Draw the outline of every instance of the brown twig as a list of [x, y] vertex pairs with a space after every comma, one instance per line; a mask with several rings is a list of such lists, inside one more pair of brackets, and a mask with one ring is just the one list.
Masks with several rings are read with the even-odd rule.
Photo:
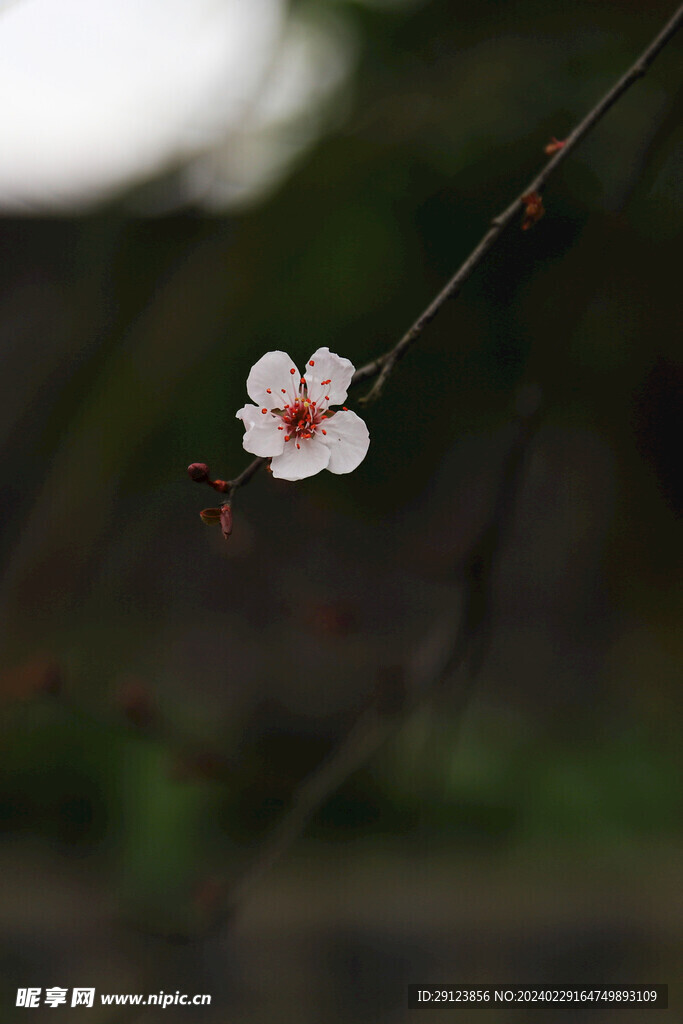
[[[540, 194], [551, 176], [559, 166], [634, 82], [642, 77], [666, 44], [683, 24], [683, 4], [633, 64], [586, 115], [557, 149], [542, 169], [505, 209], [492, 220], [488, 230], [446, 285], [408, 330], [391, 349], [357, 369], [350, 384], [354, 387], [366, 380], [376, 377], [373, 387], [360, 401], [365, 405], [380, 397], [387, 379], [398, 362], [419, 338], [447, 301], [457, 296], [466, 282], [504, 232], [516, 218], [523, 208], [527, 197]], [[248, 482], [268, 459], [258, 458], [250, 463], [240, 475], [228, 483], [229, 494]]]
[[229, 481], [230, 487], [230, 495], [232, 496], [237, 489], [249, 482], [258, 470], [270, 460], [260, 457], [255, 459], [244, 469], [240, 475], [233, 480]]
[[634, 82], [643, 76], [661, 50], [683, 24], [683, 4], [635, 62], [589, 112], [564, 141], [544, 167], [505, 209], [492, 220], [490, 228], [443, 289], [392, 349], [377, 359], [358, 370], [353, 382], [375, 375], [379, 371], [374, 385], [362, 401], [368, 403], [378, 398], [388, 377], [397, 363], [415, 342], [449, 299], [456, 298], [463, 286], [508, 226], [516, 219], [524, 204], [525, 197], [541, 193], [552, 174]]

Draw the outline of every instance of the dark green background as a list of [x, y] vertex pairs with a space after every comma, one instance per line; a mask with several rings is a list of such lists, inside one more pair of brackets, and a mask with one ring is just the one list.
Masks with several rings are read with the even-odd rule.
[[[159, 219], [130, 219], [122, 202], [82, 218], [0, 220], [0, 342], [2, 354], [3, 763], [0, 798], [5, 1004], [12, 1008], [17, 985], [96, 985], [99, 991], [212, 992], [213, 1009], [176, 1011], [185, 1021], [404, 1021], [407, 982], [675, 983], [680, 961], [680, 586], [681, 437], [680, 272], [680, 43], [675, 41], [550, 182], [544, 219], [528, 233], [514, 228], [396, 370], [381, 402], [366, 413], [373, 443], [357, 472], [286, 485], [261, 474], [239, 496], [229, 545], [196, 514], [215, 497], [186, 479], [185, 465], [203, 459], [221, 478], [236, 475], [248, 461], [235, 412], [244, 402], [248, 369], [265, 350], [284, 347], [300, 364], [321, 344], [362, 364], [395, 342], [543, 160], [546, 141], [563, 136], [633, 60], [671, 12], [668, 3], [432, 2], [410, 9], [339, 5], [361, 40], [361, 58], [344, 118], [331, 110], [328, 131], [274, 196], [253, 211], [220, 217], [189, 210]], [[521, 387], [540, 389], [544, 417], [529, 454], [496, 575], [488, 652], [465, 716], [425, 710], [326, 804], [300, 842], [262, 883], [232, 930], [203, 944], [177, 947], [152, 933], [190, 925], [243, 868], [309, 771], [336, 745], [385, 677], [454, 630], [460, 593], [454, 566], [489, 514]], [[121, 709], [151, 699], [164, 729], [131, 727]], [[31, 696], [57, 672], [63, 681], [63, 698]], [[557, 1019], [611, 1021], [610, 1012], [576, 1010]], [[125, 1019], [93, 1009], [92, 1021]], [[520, 1020], [511, 1010], [490, 1020]]]

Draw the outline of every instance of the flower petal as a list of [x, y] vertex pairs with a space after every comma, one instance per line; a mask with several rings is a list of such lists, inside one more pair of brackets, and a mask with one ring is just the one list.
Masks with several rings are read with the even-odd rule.
[[[304, 375], [307, 381], [309, 397], [314, 401], [319, 402], [329, 394], [330, 400], [329, 405], [338, 405], [343, 403], [347, 396], [347, 391], [356, 368], [349, 360], [329, 351], [328, 347], [321, 347], [313, 354], [306, 366]], [[323, 385], [322, 381], [328, 380], [329, 384]]]
[[246, 429], [243, 439], [243, 447], [247, 452], [260, 457], [278, 456], [282, 451], [284, 446], [284, 430], [277, 429], [282, 425], [282, 418], [270, 412], [263, 414], [262, 409], [251, 405], [246, 405], [236, 413], [236, 417], [242, 420]]
[[284, 452], [271, 461], [272, 476], [294, 482], [316, 474], [327, 467], [331, 453], [330, 448], [316, 437], [301, 441], [298, 449], [294, 438], [284, 446]]
[[369, 447], [369, 434], [368, 429], [364, 421], [352, 411], [339, 411], [325, 421], [326, 435], [325, 440], [330, 449], [330, 459], [327, 467], [330, 472], [337, 474], [344, 474], [353, 471], [364, 459]]
[[266, 406], [270, 409], [282, 407], [285, 401], [293, 401], [297, 397], [300, 378], [299, 370], [286, 352], [278, 350], [267, 353], [253, 365], [247, 379], [246, 389], [249, 397], [261, 407]]

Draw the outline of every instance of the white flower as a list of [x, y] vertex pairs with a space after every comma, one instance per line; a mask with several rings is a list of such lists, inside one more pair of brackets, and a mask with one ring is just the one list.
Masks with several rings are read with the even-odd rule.
[[332, 410], [331, 406], [343, 404], [355, 369], [352, 363], [322, 347], [309, 360], [303, 378], [289, 356], [280, 350], [267, 353], [252, 367], [247, 380], [247, 393], [257, 405], [246, 405], [235, 414], [244, 422], [246, 430], [243, 440], [245, 450], [257, 456], [270, 458], [273, 476], [292, 481], [303, 479], [325, 469], [337, 474], [350, 473], [363, 461], [369, 447], [369, 435], [365, 421], [347, 409]]

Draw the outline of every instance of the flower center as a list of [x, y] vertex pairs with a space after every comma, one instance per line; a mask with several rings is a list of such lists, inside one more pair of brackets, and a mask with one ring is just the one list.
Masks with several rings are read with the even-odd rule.
[[[329, 415], [329, 405], [330, 395], [325, 395], [319, 403], [308, 398], [308, 389], [306, 380], [302, 377], [300, 381], [298, 395], [291, 403], [285, 403], [283, 410], [274, 410], [282, 416], [283, 426], [279, 428], [285, 430], [285, 442], [292, 440], [296, 442], [299, 449], [301, 439], [311, 439], [322, 421]], [[320, 382], [324, 385], [332, 384], [330, 380]], [[268, 388], [268, 394], [273, 393]], [[322, 433], [327, 434], [323, 428]]]
[[286, 429], [286, 437], [294, 438], [298, 440], [311, 438], [315, 433], [317, 427], [324, 418], [324, 412], [318, 408], [316, 404], [304, 396], [300, 396], [292, 403], [286, 405], [282, 415], [284, 425]]

